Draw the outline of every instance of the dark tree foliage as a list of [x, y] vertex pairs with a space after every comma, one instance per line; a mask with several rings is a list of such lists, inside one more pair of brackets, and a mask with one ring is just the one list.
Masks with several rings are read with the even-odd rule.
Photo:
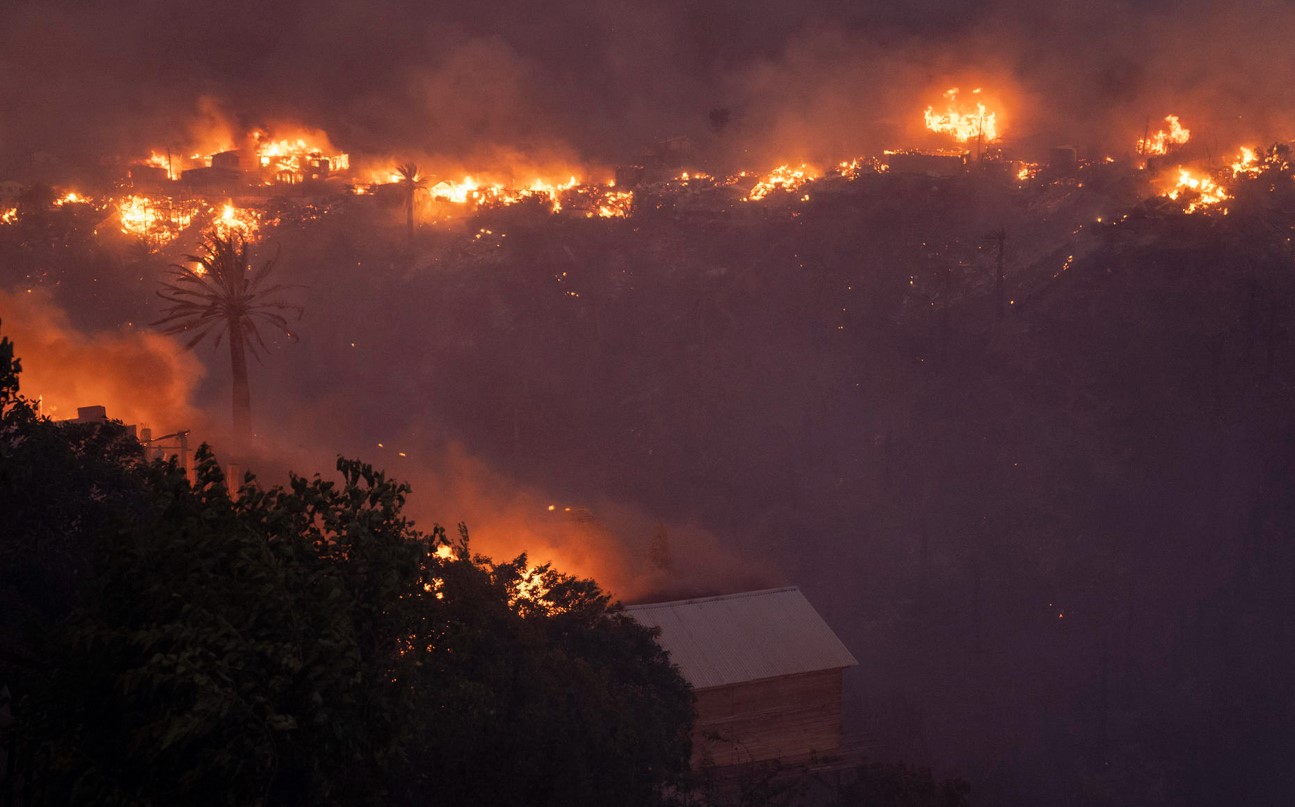
[[850, 782], [841, 790], [836, 803], [837, 807], [968, 807], [970, 786], [963, 780], [937, 780], [929, 769], [912, 767], [902, 764], [889, 764], [872, 762], [860, 765], [851, 773]]
[[339, 459], [340, 482], [293, 476], [286, 487], [261, 488], [251, 476], [231, 492], [210, 450], [200, 450], [191, 482], [174, 463], [146, 463], [119, 425], [74, 427], [41, 419], [17, 393], [17, 365], [9, 342], [0, 343], [0, 552], [3, 556], [0, 683], [13, 691], [13, 724], [4, 738], [0, 801], [25, 805], [318, 804], [658, 804], [683, 783], [689, 759], [690, 691], [647, 630], [628, 618], [597, 585], [518, 558], [501, 564], [471, 552], [465, 527], [452, 543], [440, 528], [421, 534], [401, 513], [409, 489], [360, 462]]

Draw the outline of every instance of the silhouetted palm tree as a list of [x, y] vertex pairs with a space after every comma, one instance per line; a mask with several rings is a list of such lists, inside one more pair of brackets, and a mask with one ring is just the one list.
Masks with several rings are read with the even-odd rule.
[[399, 182], [405, 188], [406, 197], [405, 201], [406, 207], [408, 235], [409, 242], [412, 246], [414, 232], [414, 203], [417, 190], [425, 185], [425, 180], [420, 174], [417, 165], [410, 162], [396, 166], [396, 174], [400, 177]]
[[233, 386], [233, 419], [236, 436], [245, 437], [250, 431], [250, 394], [246, 356], [248, 352], [260, 361], [260, 351], [269, 349], [258, 328], [258, 322], [269, 323], [295, 341], [296, 337], [282, 312], [296, 311], [300, 318], [301, 308], [272, 297], [290, 287], [283, 285], [263, 286], [276, 262], [270, 259], [254, 270], [249, 257], [248, 243], [238, 231], [231, 231], [226, 237], [211, 233], [206, 235], [197, 254], [185, 256], [189, 264], [172, 264], [171, 281], [163, 283], [157, 294], [169, 303], [162, 318], [152, 323], [167, 334], [193, 334], [184, 347], [191, 349], [210, 334], [215, 334], [215, 348], [228, 336]]

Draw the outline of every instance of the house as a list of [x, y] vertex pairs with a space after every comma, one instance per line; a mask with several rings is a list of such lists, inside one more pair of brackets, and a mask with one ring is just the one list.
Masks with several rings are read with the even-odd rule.
[[696, 599], [628, 606], [627, 614], [645, 626], [661, 629], [658, 640], [694, 690], [697, 718], [693, 732], [693, 767], [733, 765], [768, 760], [803, 760], [830, 756], [842, 747], [842, 672], [858, 663], [796, 586]]

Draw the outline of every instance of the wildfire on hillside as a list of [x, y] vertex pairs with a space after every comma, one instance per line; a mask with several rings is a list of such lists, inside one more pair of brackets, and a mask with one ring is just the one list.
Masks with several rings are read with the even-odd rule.
[[[1250, 147], [1241, 147], [1227, 169], [1210, 172], [1206, 172], [1179, 166], [1173, 178], [1173, 184], [1161, 193], [1164, 197], [1182, 204], [1184, 213], [1210, 212], [1226, 215], [1228, 210], [1227, 202], [1235, 196], [1234, 190], [1221, 182], [1230, 179], [1230, 184], [1254, 180], [1262, 175], [1289, 174], [1288, 148], [1279, 144], [1262, 152]], [[1222, 176], [1229, 171], [1230, 175]]]
[[170, 198], [153, 198], [136, 193], [119, 198], [115, 203], [120, 222], [120, 232], [138, 238], [153, 248], [159, 248], [173, 241], [194, 224], [201, 224], [210, 218], [210, 227], [223, 238], [235, 231], [251, 242], [259, 239], [263, 216], [259, 211], [229, 204], [213, 207], [199, 201]]

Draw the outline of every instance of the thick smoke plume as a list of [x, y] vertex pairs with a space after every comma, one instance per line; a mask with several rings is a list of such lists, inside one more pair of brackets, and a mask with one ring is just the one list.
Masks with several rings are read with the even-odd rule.
[[19, 0], [0, 9], [0, 104], [13, 113], [0, 120], [0, 171], [54, 173], [58, 164], [96, 165], [105, 154], [137, 159], [143, 150], [192, 138], [195, 121], [231, 120], [235, 131], [289, 124], [323, 129], [341, 149], [381, 157], [426, 155], [459, 165], [486, 162], [502, 153], [609, 165], [632, 158], [659, 138], [688, 134], [704, 156], [733, 163], [838, 159], [914, 143], [921, 109], [949, 86], [981, 85], [1005, 96], [1008, 142], [1127, 150], [1148, 122], [1176, 113], [1226, 149], [1237, 139], [1271, 140], [1291, 133], [1286, 82], [1294, 58], [1287, 44], [1295, 10], [1269, 2], [1230, 6], [1201, 2], [1163, 6], [1113, 2], [1042, 7], [1018, 2], [883, 4], [755, 4], [570, 0], [541, 9], [522, 3], [316, 2], [189, 4], [145, 0], [95, 5]]
[[205, 370], [193, 355], [182, 352], [173, 340], [149, 330], [126, 329], [88, 333], [74, 325], [68, 314], [42, 293], [8, 292], [0, 290], [0, 315], [4, 332], [15, 344], [24, 368], [20, 380], [22, 394], [41, 403], [41, 412], [57, 420], [76, 417], [78, 406], [103, 405], [109, 416], [127, 423], [164, 428], [173, 423], [198, 424], [206, 419], [191, 403], [194, 390]]

